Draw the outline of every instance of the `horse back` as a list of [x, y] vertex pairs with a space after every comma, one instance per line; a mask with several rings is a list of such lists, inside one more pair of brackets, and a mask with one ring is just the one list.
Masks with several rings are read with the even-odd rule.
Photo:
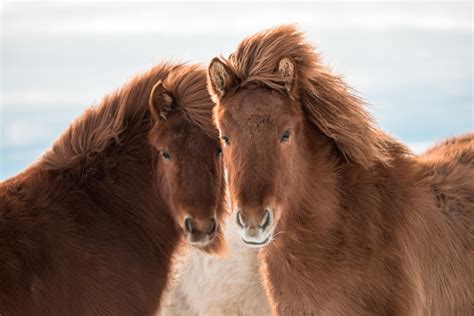
[[474, 132], [463, 136], [451, 138], [433, 147], [418, 157], [422, 165], [425, 179], [430, 183], [431, 189], [435, 196], [437, 205], [444, 211], [453, 215], [463, 217], [467, 216], [471, 218], [474, 208]]
[[30, 170], [0, 184], [0, 314], [11, 315], [115, 315], [123, 314], [138, 315], [150, 315], [158, 308], [160, 295], [165, 285], [171, 250], [162, 252], [160, 246], [154, 243], [145, 225], [122, 218], [119, 214], [127, 211], [118, 204], [114, 210], [106, 204], [98, 205], [90, 194], [74, 184], [36, 170]]
[[[456, 314], [462, 315], [470, 312], [474, 298], [474, 293], [471, 281], [473, 276], [472, 239], [472, 228], [474, 209], [474, 133], [462, 136], [449, 139], [435, 146], [416, 158], [421, 170], [420, 182], [427, 191], [430, 198], [418, 205], [426, 210], [421, 214], [424, 220], [417, 225], [419, 236], [425, 229], [427, 237], [418, 249], [418, 253], [424, 253], [424, 258], [419, 264], [425, 275], [424, 280], [426, 292], [425, 301], [425, 313], [436, 315]], [[416, 237], [412, 236], [412, 244]]]

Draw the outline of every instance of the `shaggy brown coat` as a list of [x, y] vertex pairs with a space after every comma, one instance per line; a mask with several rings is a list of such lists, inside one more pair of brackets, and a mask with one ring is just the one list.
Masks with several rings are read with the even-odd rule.
[[[183, 65], [160, 64], [144, 74], [136, 77], [119, 90], [104, 98], [99, 106], [88, 110], [70, 126], [46, 153], [24, 171], [0, 184], [0, 315], [151, 315], [158, 310], [161, 294], [166, 284], [172, 256], [180, 239], [180, 228], [157, 180], [161, 160], [149, 144], [148, 135], [153, 123], [148, 106], [149, 97], [153, 87], [159, 80], [166, 80], [168, 88], [189, 119], [186, 124], [206, 127], [205, 136], [216, 133], [210, 122], [212, 103], [206, 89], [206, 74], [204, 69]], [[200, 160], [200, 155], [188, 157], [188, 164], [207, 166], [208, 162]]]
[[229, 59], [217, 58], [210, 63], [208, 75], [209, 88], [217, 103], [215, 110], [216, 123], [224, 140], [224, 159], [228, 172], [228, 180], [233, 206], [241, 210], [242, 220], [261, 219], [263, 209], [270, 205], [273, 212], [273, 240], [261, 250], [261, 272], [275, 315], [469, 315], [472, 311], [473, 295], [472, 225], [474, 206], [474, 134], [448, 140], [418, 157], [412, 156], [404, 146], [378, 129], [361, 102], [349, 89], [340, 77], [335, 76], [321, 64], [319, 56], [293, 26], [281, 26], [244, 39]]

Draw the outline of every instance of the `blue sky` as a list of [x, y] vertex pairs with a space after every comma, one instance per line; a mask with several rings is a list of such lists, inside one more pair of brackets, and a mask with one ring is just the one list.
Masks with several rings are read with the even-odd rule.
[[202, 3], [109, 2], [100, 3], [6, 2], [1, 5], [1, 45], [0, 180], [16, 174], [37, 158], [84, 109], [97, 103], [106, 94], [117, 88], [133, 75], [164, 59], [206, 63], [215, 55], [228, 55], [243, 37], [265, 28], [286, 23], [296, 23], [324, 57], [324, 61], [337, 73], [344, 75], [348, 83], [370, 104], [369, 108], [381, 127], [419, 152], [440, 139], [473, 130], [473, 39], [472, 6], [471, 2], [331, 2], [280, 4], [240, 2]]

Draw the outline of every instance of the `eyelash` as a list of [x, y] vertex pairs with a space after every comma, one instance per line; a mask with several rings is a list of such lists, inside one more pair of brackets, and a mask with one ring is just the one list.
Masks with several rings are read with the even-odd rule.
[[170, 152], [164, 151], [163, 150], [161, 154], [164, 160], [171, 160], [171, 155], [168, 153]]
[[226, 136], [222, 136], [222, 139], [225, 145], [229, 145], [230, 141], [228, 137]]
[[286, 129], [288, 130], [284, 130], [286, 131], [281, 135], [280, 142], [284, 142], [288, 141], [291, 135], [291, 131], [290, 129]]

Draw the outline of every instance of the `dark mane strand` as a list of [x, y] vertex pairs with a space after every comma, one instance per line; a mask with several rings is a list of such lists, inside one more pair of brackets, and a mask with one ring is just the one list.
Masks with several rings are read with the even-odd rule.
[[218, 137], [217, 129], [214, 127], [212, 119], [212, 110], [214, 105], [207, 90], [206, 72], [200, 65], [193, 65], [178, 69], [170, 74], [163, 82], [165, 87], [170, 91], [179, 110], [183, 111], [188, 120], [199, 127], [211, 137], [217, 139]]

